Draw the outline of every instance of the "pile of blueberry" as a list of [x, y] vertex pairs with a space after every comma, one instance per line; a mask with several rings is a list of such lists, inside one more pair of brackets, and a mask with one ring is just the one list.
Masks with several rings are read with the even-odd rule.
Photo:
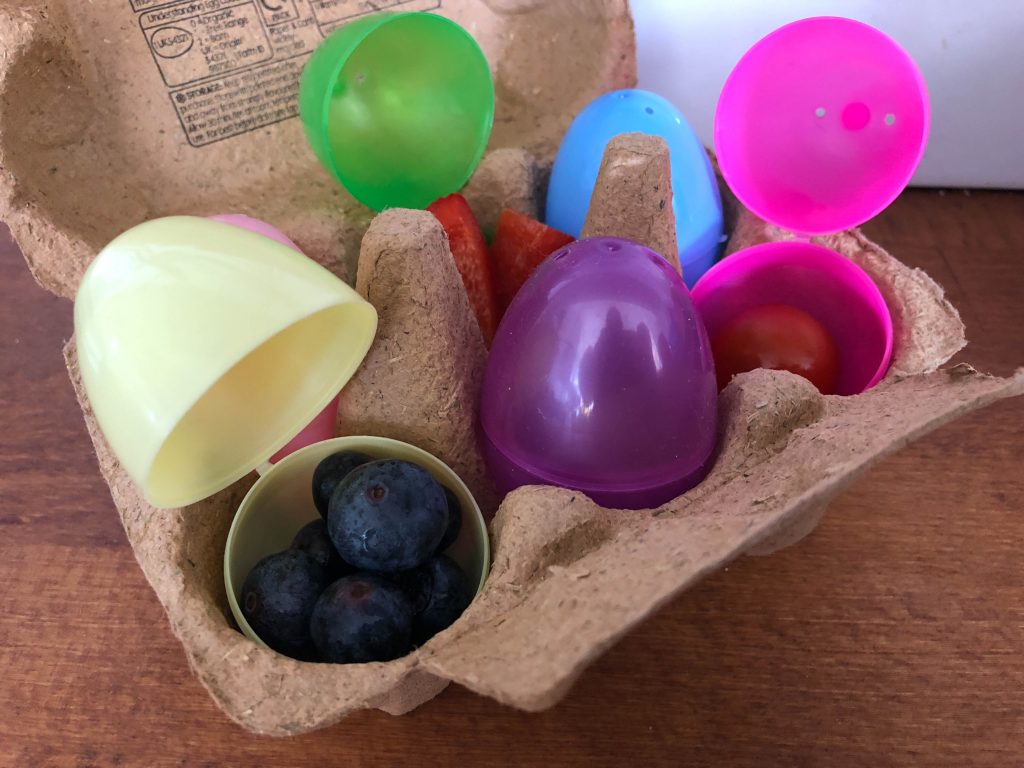
[[459, 565], [442, 553], [457, 539], [462, 515], [458, 499], [420, 466], [401, 460], [376, 460], [359, 452], [339, 451], [320, 462], [313, 475], [313, 499], [322, 517], [301, 529], [288, 550], [262, 559], [247, 576], [241, 594], [242, 612], [252, 629], [271, 648], [299, 660], [350, 663], [391, 660], [404, 655], [453, 623], [469, 605], [474, 590]]

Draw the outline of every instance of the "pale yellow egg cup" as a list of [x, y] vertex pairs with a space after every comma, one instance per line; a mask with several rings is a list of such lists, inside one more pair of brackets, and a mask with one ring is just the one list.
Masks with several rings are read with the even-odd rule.
[[74, 318], [78, 359], [88, 397], [98, 422], [115, 455], [152, 505], [166, 508], [188, 505], [223, 489], [261, 465], [312, 420], [337, 395], [364, 359], [376, 333], [377, 311], [342, 280], [304, 255], [267, 237], [228, 224], [203, 218], [178, 216], [149, 221], [127, 231], [104, 248], [87, 270], [76, 296]]
[[490, 567], [490, 544], [484, 517], [468, 488], [452, 469], [429, 453], [403, 442], [379, 437], [354, 436], [337, 438], [313, 444], [285, 457], [255, 483], [240, 505], [227, 536], [224, 561], [224, 580], [230, 609], [242, 633], [261, 645], [265, 645], [248, 624], [240, 609], [241, 588], [250, 570], [264, 557], [288, 549], [296, 533], [304, 526], [320, 517], [312, 497], [312, 476], [317, 465], [327, 456], [342, 450], [360, 451], [376, 459], [399, 459], [414, 463], [424, 468], [442, 485], [450, 489], [459, 500], [462, 512], [462, 524], [459, 537], [444, 553], [456, 562], [467, 576], [475, 595], [482, 589]]

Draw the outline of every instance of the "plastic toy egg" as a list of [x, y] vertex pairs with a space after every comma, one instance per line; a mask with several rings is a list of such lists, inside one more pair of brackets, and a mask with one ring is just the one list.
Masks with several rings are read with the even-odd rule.
[[779, 28], [752, 46], [727, 78], [717, 107], [714, 132], [716, 152], [723, 177], [737, 197], [755, 214], [778, 226], [811, 236], [859, 226], [889, 205], [907, 185], [924, 154], [929, 128], [929, 102], [924, 80], [910, 56], [896, 42], [871, 26], [846, 18], [821, 17], [802, 20]]
[[651, 508], [678, 496], [702, 480], [711, 466], [716, 439], [717, 388], [708, 339], [682, 279], [658, 253], [632, 242], [615, 238], [594, 238], [572, 244], [545, 260], [518, 293], [501, 322], [487, 362], [481, 404], [481, 423], [485, 450], [493, 478], [504, 493], [526, 484], [546, 484], [578, 489], [602, 505], [623, 508]]
[[482, 157], [492, 130], [495, 100], [489, 63], [471, 34], [448, 18], [428, 13], [375, 13], [344, 25], [327, 37], [317, 48], [302, 73], [299, 98], [300, 115], [311, 146], [325, 168], [359, 201], [376, 211], [392, 207], [424, 208], [438, 198], [457, 191], [466, 183]]
[[233, 213], [210, 216], [211, 220], [229, 224], [269, 238], [302, 254], [301, 249], [279, 229], [264, 221], [244, 214]]
[[805, 312], [820, 323], [834, 343], [839, 357], [838, 374], [833, 394], [856, 395], [879, 382], [888, 370], [892, 352], [894, 330], [890, 312], [879, 289], [865, 271], [848, 259], [828, 249], [807, 242], [789, 241], [764, 244], [745, 249], [721, 261], [702, 278], [692, 292], [693, 302], [711, 338], [737, 318], [752, 308], [773, 305], [789, 306]]
[[606, 147], [610, 140], [619, 134], [636, 132], [659, 136], [665, 140], [670, 151], [672, 175], [673, 206], [676, 222], [680, 262], [687, 285], [691, 286], [718, 259], [723, 236], [722, 208], [716, 179], [705, 149], [678, 109], [660, 96], [641, 90], [621, 90], [599, 97], [584, 109], [573, 122], [564, 138], [553, 167], [547, 200], [546, 220], [549, 225], [577, 237], [581, 234]]
[[[267, 460], [269, 464], [274, 464], [294, 452], [309, 445], [335, 437], [339, 398], [335, 397], [306, 427], [282, 448]], [[221, 214], [209, 217], [210, 219], [242, 228], [269, 238], [301, 253], [301, 249], [280, 230], [266, 222], [243, 214]], [[261, 473], [266, 470], [266, 465], [257, 468]]]
[[172, 216], [145, 222], [119, 235], [98, 254], [84, 274], [75, 298], [74, 315], [76, 349], [86, 393], [101, 430], [118, 460], [152, 505], [163, 508], [183, 507], [223, 489], [266, 461], [315, 419], [345, 386], [370, 349], [377, 325], [376, 310], [340, 278], [277, 239], [249, 231], [247, 227], [192, 216]]

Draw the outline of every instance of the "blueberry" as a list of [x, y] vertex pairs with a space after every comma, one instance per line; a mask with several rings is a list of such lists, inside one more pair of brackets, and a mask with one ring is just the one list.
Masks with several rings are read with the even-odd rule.
[[395, 580], [409, 598], [414, 612], [412, 640], [417, 645], [421, 645], [439, 632], [447, 628], [459, 618], [473, 598], [473, 589], [461, 568], [450, 557], [439, 555], [432, 558], [417, 569], [394, 575]]
[[314, 651], [309, 631], [310, 616], [319, 596], [329, 584], [326, 568], [306, 553], [294, 549], [265, 557], [252, 569], [246, 578], [241, 590], [241, 606], [243, 615], [255, 633], [270, 647], [279, 652], [298, 659], [308, 660], [314, 657]]
[[322, 517], [326, 518], [328, 513], [329, 501], [334, 490], [341, 481], [354, 469], [373, 460], [369, 455], [354, 451], [340, 451], [329, 456], [320, 462], [313, 473], [312, 487], [314, 503]]
[[460, 532], [462, 520], [462, 512], [460, 502], [454, 493], [448, 487], [443, 487], [443, 491], [447, 502], [449, 515], [449, 521], [448, 526], [437, 549], [438, 554], [444, 552], [455, 542]]
[[343, 578], [330, 585], [315, 604], [309, 623], [311, 636], [321, 660], [336, 663], [356, 663], [391, 660], [406, 654], [410, 649], [410, 639], [412, 624], [412, 608], [406, 596], [398, 586], [379, 575], [363, 573]]
[[341, 557], [358, 568], [376, 572], [392, 572], [415, 568], [435, 552], [448, 526], [448, 509], [442, 488], [425, 469], [406, 461], [384, 460], [363, 465], [352, 472], [339, 484], [331, 498], [328, 517], [328, 533]]
[[341, 559], [328, 535], [325, 521], [319, 518], [304, 526], [296, 535], [289, 548], [307, 553], [327, 570], [328, 579], [332, 581], [355, 572], [354, 568]]

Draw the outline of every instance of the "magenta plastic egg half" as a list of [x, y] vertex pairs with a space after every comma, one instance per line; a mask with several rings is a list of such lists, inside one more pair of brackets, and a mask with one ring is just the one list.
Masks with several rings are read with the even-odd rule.
[[710, 469], [715, 447], [717, 423], [717, 388], [708, 339], [681, 278], [658, 253], [630, 241], [613, 238], [597, 238], [576, 242], [548, 258], [523, 286], [503, 318], [488, 359], [481, 402], [481, 431], [491, 473], [503, 493], [527, 484], [549, 484], [580, 490], [602, 505], [623, 508], [652, 508], [672, 499], [699, 483]]
[[906, 188], [923, 156], [930, 128], [930, 104], [923, 76], [908, 53], [890, 37], [869, 25], [843, 17], [814, 17], [787, 24], [761, 39], [740, 59], [723, 86], [715, 113], [714, 142], [722, 175], [735, 195], [755, 214], [782, 228], [810, 235], [834, 232], [860, 225], [887, 207]]

